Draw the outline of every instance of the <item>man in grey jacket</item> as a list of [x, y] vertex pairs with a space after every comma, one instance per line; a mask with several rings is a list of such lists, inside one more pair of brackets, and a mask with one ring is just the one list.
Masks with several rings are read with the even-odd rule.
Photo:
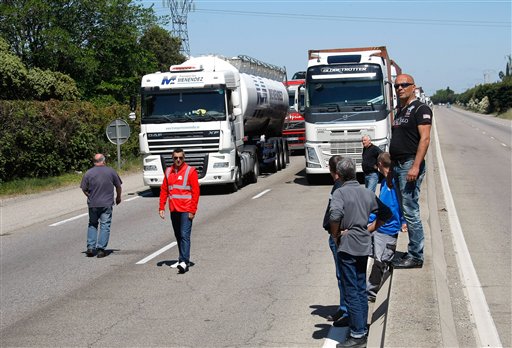
[[[342, 184], [333, 194], [330, 207], [330, 233], [337, 245], [344, 288], [346, 304], [349, 316], [350, 335], [346, 341], [337, 345], [337, 347], [366, 347], [367, 337], [367, 326], [368, 308], [366, 284], [366, 272], [368, 256], [371, 252], [371, 233], [383, 224], [392, 216], [390, 209], [381, 202], [372, 191], [361, 186], [356, 179], [356, 167], [354, 161], [349, 158], [343, 158], [337, 165], [337, 171]], [[378, 217], [372, 224], [368, 225], [368, 219], [372, 212]]]

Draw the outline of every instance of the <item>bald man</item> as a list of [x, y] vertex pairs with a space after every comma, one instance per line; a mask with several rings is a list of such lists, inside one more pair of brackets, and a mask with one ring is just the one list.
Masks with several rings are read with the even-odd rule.
[[[93, 257], [95, 254], [99, 259], [107, 256], [106, 248], [109, 242], [110, 230], [114, 200], [114, 187], [117, 194], [115, 202], [118, 206], [121, 202], [122, 182], [115, 170], [110, 167], [106, 166], [105, 156], [99, 153], [94, 156], [93, 160], [94, 166], [86, 172], [82, 179], [80, 187], [87, 197], [87, 202], [89, 210], [89, 218], [87, 236], [87, 246], [86, 257]], [[100, 226], [99, 235], [98, 239], [98, 226]]]
[[433, 115], [432, 110], [428, 106], [417, 99], [415, 93], [415, 82], [412, 76], [407, 74], [401, 74], [396, 77], [394, 86], [400, 102], [400, 109], [393, 122], [391, 143], [389, 151], [393, 162], [393, 176], [399, 188], [399, 196], [404, 217], [407, 222], [409, 241], [407, 254], [393, 264], [394, 268], [421, 268], [423, 264], [424, 233], [420, 213], [419, 201], [420, 187], [426, 171], [425, 158], [430, 142], [430, 133]]

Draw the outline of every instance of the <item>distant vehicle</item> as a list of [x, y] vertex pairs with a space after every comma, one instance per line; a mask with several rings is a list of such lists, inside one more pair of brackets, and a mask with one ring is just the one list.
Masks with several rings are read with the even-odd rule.
[[288, 92], [283, 84], [286, 74], [284, 69], [244, 56], [229, 58], [218, 56], [200, 56], [170, 67], [170, 71], [145, 75], [141, 82], [142, 115], [139, 138], [140, 150], [143, 157], [143, 181], [158, 196], [165, 169], [172, 164], [171, 150], [180, 147], [186, 151], [187, 163], [197, 168], [200, 185], [227, 185], [235, 192], [242, 186], [244, 178], [253, 183], [257, 181], [261, 165], [273, 172], [283, 169], [288, 161], [288, 144], [282, 137], [283, 124], [288, 110]]
[[306, 72], [304, 71], [301, 71], [297, 72], [293, 75], [292, 80], [304, 80], [306, 75]]
[[305, 122], [303, 116], [298, 111], [304, 104], [304, 88], [300, 88], [306, 81], [302, 79], [297, 80], [291, 80], [284, 82], [285, 86], [287, 87], [289, 99], [289, 110], [283, 126], [282, 136], [288, 141], [290, 151], [303, 150], [305, 141]]
[[305, 145], [306, 175], [308, 182], [315, 182], [316, 175], [329, 173], [328, 162], [331, 155], [339, 155], [352, 158], [356, 164], [358, 172], [362, 172], [362, 148], [361, 139], [363, 135], [369, 135], [375, 145], [384, 151], [388, 150], [391, 134], [391, 127], [398, 100], [393, 85], [394, 80], [401, 71], [400, 67], [389, 57], [386, 47], [375, 47], [308, 50], [309, 57], [305, 88], [305, 105], [302, 109], [306, 124], [306, 141]]

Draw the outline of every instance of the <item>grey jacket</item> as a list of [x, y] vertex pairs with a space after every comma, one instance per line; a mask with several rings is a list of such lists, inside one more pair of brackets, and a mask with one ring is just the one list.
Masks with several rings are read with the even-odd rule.
[[376, 214], [378, 220], [387, 221], [392, 215], [390, 209], [379, 200], [374, 192], [361, 186], [356, 180], [351, 180], [343, 183], [343, 185], [334, 192], [330, 204], [330, 209], [329, 218], [330, 222], [340, 223], [340, 227], [341, 231], [348, 230], [348, 233], [342, 234], [338, 250], [340, 252], [344, 252], [354, 256], [361, 256], [370, 255], [371, 251], [371, 234], [367, 228], [369, 216], [372, 213]]

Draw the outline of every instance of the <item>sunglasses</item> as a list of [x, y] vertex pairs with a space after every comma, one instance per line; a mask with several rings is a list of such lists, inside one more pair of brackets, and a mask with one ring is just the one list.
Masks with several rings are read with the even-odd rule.
[[396, 84], [395, 83], [394, 88], [397, 89], [400, 87], [404, 88], [404, 89], [414, 84], [412, 83], [398, 83], [400, 84]]
[[174, 156], [173, 159], [176, 160], [183, 160], [184, 158], [184, 156]]

